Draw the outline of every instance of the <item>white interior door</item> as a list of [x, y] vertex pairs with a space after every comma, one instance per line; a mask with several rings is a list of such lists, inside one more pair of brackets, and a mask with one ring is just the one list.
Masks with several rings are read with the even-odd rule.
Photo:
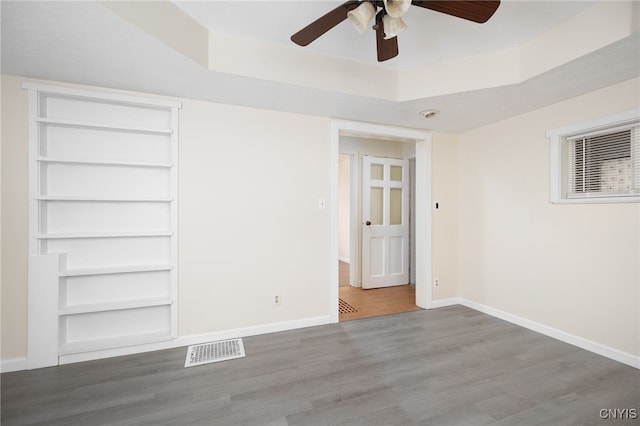
[[409, 258], [408, 254], [409, 244], [409, 161], [405, 160], [363, 156], [362, 227], [362, 287], [366, 289], [408, 284], [409, 280]]

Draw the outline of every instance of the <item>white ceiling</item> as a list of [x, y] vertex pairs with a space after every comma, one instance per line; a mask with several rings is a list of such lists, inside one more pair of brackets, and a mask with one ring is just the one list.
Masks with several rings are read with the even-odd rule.
[[[493, 17], [486, 24], [479, 24], [418, 7], [411, 7], [403, 17], [408, 28], [398, 37], [401, 54], [381, 65], [395, 68], [435, 63], [517, 46], [558, 25], [593, 5], [596, 1], [503, 1]], [[212, 30], [264, 40], [285, 45], [292, 45], [289, 36], [344, 2], [327, 0], [307, 1], [291, 1], [179, 1], [173, 2], [201, 24]], [[349, 22], [345, 21], [303, 49], [377, 65], [374, 30], [370, 30], [360, 36]]]
[[[401, 102], [352, 95], [339, 92], [213, 71], [194, 62], [96, 2], [24, 2], [1, 1], [2, 73], [59, 81], [307, 114], [450, 132], [461, 132], [636, 77], [640, 75], [640, 45], [637, 31], [632, 35], [520, 83]], [[413, 6], [405, 19], [409, 27], [400, 37], [400, 56], [382, 65], [394, 69], [452, 60], [519, 45], [559, 25], [588, 8], [593, 2], [506, 1], [502, 4], [491, 21], [482, 25], [467, 22]], [[331, 1], [314, 1], [208, 2], [176, 3], [196, 20], [215, 31], [290, 46], [289, 36], [339, 3]], [[356, 60], [376, 66], [373, 32], [360, 36], [345, 22], [306, 48], [293, 47]], [[418, 116], [419, 110], [437, 108], [442, 112], [437, 118], [427, 121]]]

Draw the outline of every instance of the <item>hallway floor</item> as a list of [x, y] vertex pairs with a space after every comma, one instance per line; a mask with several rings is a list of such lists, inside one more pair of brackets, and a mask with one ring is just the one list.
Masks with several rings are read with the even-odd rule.
[[350, 320], [419, 310], [422, 309], [415, 305], [415, 286], [411, 285], [405, 285], [375, 289], [369, 289], [365, 290], [361, 288], [349, 286], [349, 265], [340, 261], [339, 271], [340, 275], [339, 280], [340, 284], [339, 293], [339, 298], [347, 304], [342, 303], [344, 309], [340, 309], [339, 322]]
[[369, 289], [365, 290], [361, 288], [351, 287], [340, 287], [339, 292], [339, 298], [357, 311], [355, 312], [340, 312], [339, 317], [339, 322], [350, 320], [419, 310], [422, 309], [415, 305], [415, 286], [411, 285], [398, 286], [375, 289]]

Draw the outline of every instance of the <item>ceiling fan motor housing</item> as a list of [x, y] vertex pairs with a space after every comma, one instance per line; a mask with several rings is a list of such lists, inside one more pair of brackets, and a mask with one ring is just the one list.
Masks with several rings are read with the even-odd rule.
[[[375, 23], [372, 28], [376, 31], [377, 56], [379, 63], [388, 60], [398, 55], [397, 36], [406, 26], [400, 17], [412, 6], [428, 9], [477, 23], [483, 23], [491, 18], [500, 5], [500, 0], [368, 0], [360, 1], [350, 0], [335, 8], [317, 19], [290, 37], [292, 41], [301, 46], [306, 46], [348, 18], [353, 22], [359, 32], [364, 32], [375, 14]], [[378, 8], [382, 9], [376, 13]]]

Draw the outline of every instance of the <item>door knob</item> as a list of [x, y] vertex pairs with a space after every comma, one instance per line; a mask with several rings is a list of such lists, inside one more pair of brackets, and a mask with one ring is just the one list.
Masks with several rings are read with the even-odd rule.
[[370, 226], [371, 224], [371, 222], [367, 220], [365, 223], [366, 226]]

